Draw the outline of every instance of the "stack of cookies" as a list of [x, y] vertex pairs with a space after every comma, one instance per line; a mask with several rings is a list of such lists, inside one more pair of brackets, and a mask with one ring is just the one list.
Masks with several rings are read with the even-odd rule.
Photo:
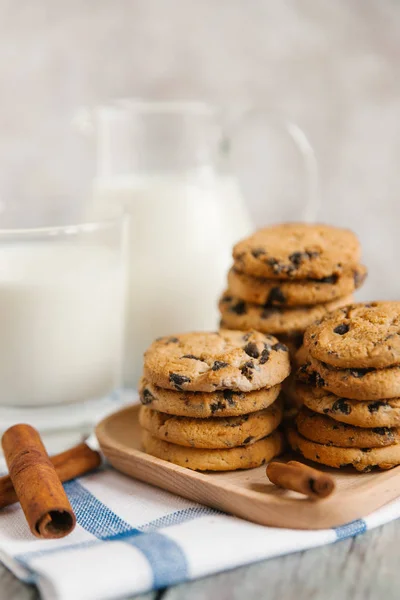
[[351, 231], [325, 225], [300, 223], [286, 223], [262, 229], [237, 244], [233, 250], [234, 263], [228, 275], [228, 288], [221, 298], [219, 306], [222, 318], [221, 326], [238, 330], [253, 329], [278, 336], [281, 341], [288, 345], [292, 352], [301, 345], [302, 337], [306, 327], [327, 313], [352, 301], [352, 294], [363, 282], [366, 276], [366, 268], [359, 264], [361, 251], [358, 239]]
[[355, 304], [338, 310], [308, 328], [304, 337], [304, 344], [305, 364], [299, 369], [297, 392], [304, 404], [296, 420], [296, 427], [289, 431], [289, 443], [305, 457], [332, 467], [354, 466], [358, 471], [368, 471], [376, 466], [384, 470], [400, 464], [400, 302], [374, 302], [367, 304]]
[[190, 469], [222, 471], [257, 467], [281, 453], [283, 446], [282, 434], [277, 430], [282, 418], [282, 404], [279, 398], [281, 383], [290, 373], [288, 349], [274, 337], [257, 332], [227, 331], [190, 333], [160, 338], [153, 343], [145, 353], [143, 377], [140, 384], [140, 398], [143, 405], [140, 412], [140, 421], [143, 431], [143, 446], [147, 453]]

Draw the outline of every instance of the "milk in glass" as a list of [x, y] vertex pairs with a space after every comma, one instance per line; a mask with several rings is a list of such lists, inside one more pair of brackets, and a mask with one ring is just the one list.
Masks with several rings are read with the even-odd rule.
[[123, 271], [117, 252], [102, 246], [63, 242], [25, 241], [14, 242], [7, 238], [0, 247], [0, 405], [14, 407], [40, 406], [73, 403], [101, 397], [113, 391], [119, 383], [121, 356]]

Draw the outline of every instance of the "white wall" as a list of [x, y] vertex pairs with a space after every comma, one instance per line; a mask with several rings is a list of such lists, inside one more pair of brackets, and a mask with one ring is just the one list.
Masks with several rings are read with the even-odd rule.
[[[2, 200], [32, 202], [39, 195], [64, 194], [78, 199], [84, 192], [93, 169], [90, 144], [82, 142], [70, 126], [75, 107], [117, 97], [137, 95], [160, 98], [200, 98], [227, 104], [257, 104], [283, 113], [303, 126], [316, 150], [320, 169], [322, 206], [319, 219], [355, 228], [361, 237], [371, 275], [363, 297], [400, 297], [400, 280], [396, 274], [400, 259], [400, 176], [400, 4], [394, 0], [0, 0], [0, 192]], [[242, 177], [253, 214], [260, 225], [272, 219], [297, 218], [301, 210], [290, 205], [305, 199], [301, 182], [294, 187], [288, 173], [298, 171], [298, 162], [288, 149], [271, 156], [271, 147], [255, 134], [244, 136]], [[291, 201], [285, 210], [279, 202], [282, 198]]]

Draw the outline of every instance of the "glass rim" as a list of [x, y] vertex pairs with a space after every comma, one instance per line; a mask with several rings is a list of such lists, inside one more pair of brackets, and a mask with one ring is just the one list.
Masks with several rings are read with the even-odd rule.
[[0, 228], [0, 239], [6, 237], [23, 237], [33, 235], [44, 236], [69, 235], [74, 235], [82, 233], [91, 233], [112, 228], [116, 226], [122, 226], [129, 221], [130, 217], [127, 213], [122, 214], [117, 217], [98, 220], [92, 220], [67, 223], [63, 225], [53, 225], [37, 227], [9, 228]]

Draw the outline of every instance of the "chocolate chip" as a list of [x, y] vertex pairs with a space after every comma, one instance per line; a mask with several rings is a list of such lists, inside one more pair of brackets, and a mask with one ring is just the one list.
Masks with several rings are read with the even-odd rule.
[[290, 262], [297, 267], [299, 267], [303, 261], [304, 257], [306, 256], [305, 253], [299, 252], [294, 252], [296, 253], [292, 253], [289, 257]]
[[330, 410], [329, 408], [325, 408], [324, 410], [323, 408], [323, 413], [327, 414], [331, 411]]
[[243, 442], [243, 444], [249, 444], [254, 438], [254, 436], [248, 436]]
[[319, 256], [319, 252], [306, 250], [305, 252], [295, 252], [290, 255], [289, 259], [293, 266], [288, 268], [289, 275], [290, 270], [294, 270], [298, 268], [305, 260], [311, 260]]
[[265, 249], [261, 248], [254, 248], [256, 249], [252, 249], [251, 253], [254, 258], [258, 258], [261, 256], [266, 254], [266, 253]]
[[202, 359], [191, 354], [185, 354], [187, 355], [183, 355], [181, 358], [191, 359], [195, 360], [202, 361]]
[[320, 459], [320, 457], [317, 453], [316, 455], [316, 458], [319, 459]]
[[170, 337], [165, 340], [166, 345], [167, 344], [174, 343], [178, 343], [179, 341], [180, 340], [176, 337]]
[[346, 334], [349, 330], [349, 325], [343, 323], [334, 328], [334, 333], [341, 335], [342, 335]]
[[278, 265], [279, 263], [277, 259], [272, 257], [266, 259], [266, 264], [273, 267]]
[[253, 374], [252, 369], [256, 368], [253, 361], [248, 361], [240, 368], [241, 372], [247, 379], [251, 380], [253, 376]]
[[274, 258], [269, 258], [265, 261], [268, 266], [272, 267], [272, 269], [275, 274], [279, 274], [285, 270], [285, 269], [284, 265], [280, 264], [278, 260]]
[[254, 369], [255, 367], [254, 362], [251, 360], [249, 361], [248, 361], [242, 366], [242, 370], [243, 368], [247, 368]]
[[238, 315], [242, 315], [246, 313], [246, 304], [244, 301], [240, 300], [236, 303], [237, 304], [232, 305], [229, 310], [234, 313]]
[[217, 361], [219, 360], [215, 361], [212, 367], [213, 372], [214, 371], [217, 371], [225, 367], [229, 366], [229, 363], [222, 361]]
[[181, 389], [182, 384], [187, 383], [191, 381], [190, 377], [185, 376], [174, 373], [170, 373], [169, 377], [169, 381], [174, 384], [174, 386], [177, 390], [181, 390], [182, 388]]
[[245, 353], [249, 356], [253, 358], [258, 358], [260, 355], [260, 353], [256, 344], [256, 343], [253, 342], [249, 342], [244, 348]]
[[368, 404], [368, 409], [370, 413], [373, 413], [377, 412], [380, 408], [381, 407], [387, 405], [387, 402], [383, 401], [376, 401]]
[[155, 398], [147, 388], [145, 388], [141, 393], [141, 400], [142, 404], [146, 405], [152, 403]]
[[361, 451], [365, 453], [367, 453], [371, 452], [371, 448], [361, 448]]
[[226, 408], [226, 404], [225, 403], [221, 401], [217, 401], [217, 402], [210, 404], [210, 409], [212, 414], [220, 410], [224, 410]]
[[314, 374], [314, 378], [316, 387], [323, 387], [325, 386], [325, 382], [324, 380], [319, 373], [315, 372]]
[[311, 384], [315, 383], [314, 378], [314, 374], [309, 372], [309, 370], [308, 370], [310, 366], [309, 364], [305, 364], [300, 367], [299, 368], [296, 375], [298, 379], [306, 383]]
[[332, 410], [336, 412], [340, 412], [344, 414], [349, 415], [351, 412], [351, 406], [343, 399], [341, 398], [334, 402], [334, 403], [332, 407]]
[[389, 428], [383, 427], [378, 427], [372, 429], [373, 432], [379, 435], [388, 435], [391, 433]]
[[275, 343], [272, 347], [272, 350], [279, 351], [288, 352], [288, 347], [284, 344], [280, 342], [277, 342], [279, 343]]
[[268, 361], [270, 354], [270, 348], [267, 344], [263, 350], [262, 349], [261, 356], [259, 362], [260, 364], [264, 364]]
[[268, 296], [268, 298], [266, 304], [284, 304], [286, 301], [286, 297], [282, 291], [280, 287], [273, 287], [270, 292]]
[[224, 390], [223, 393], [224, 399], [227, 400], [227, 401], [230, 406], [236, 406], [236, 403], [234, 399], [234, 392], [233, 392], [230, 390]]

